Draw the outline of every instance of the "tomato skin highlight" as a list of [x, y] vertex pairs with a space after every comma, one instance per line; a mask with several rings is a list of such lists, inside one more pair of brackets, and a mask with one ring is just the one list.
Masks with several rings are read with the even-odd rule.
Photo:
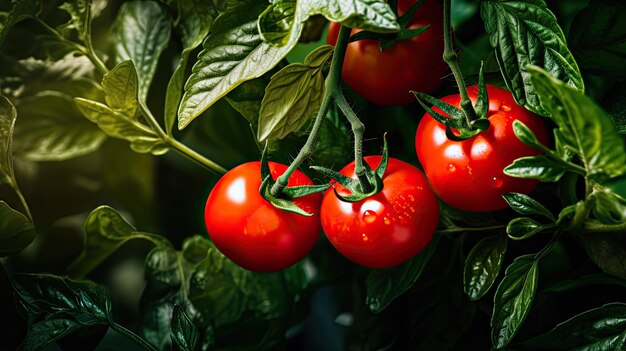
[[[439, 198], [452, 207], [466, 211], [494, 211], [508, 206], [502, 197], [505, 192], [517, 192], [529, 194], [539, 182], [532, 179], [516, 178], [505, 175], [502, 170], [519, 157], [541, 155], [542, 152], [523, 143], [515, 136], [512, 125], [515, 120], [519, 120], [531, 129], [542, 144], [547, 145], [549, 140], [547, 128], [541, 118], [518, 105], [509, 91], [492, 85], [487, 85], [489, 104], [488, 118], [491, 124], [488, 129], [473, 137], [460, 142], [449, 140], [445, 134], [445, 127], [426, 112], [418, 126], [415, 142], [417, 155], [432, 186]], [[455, 94], [440, 99], [458, 108], [460, 103], [460, 94]], [[468, 87], [468, 96], [475, 103], [478, 93], [478, 85]], [[440, 109], [433, 109], [447, 117]]]
[[[342, 77], [345, 83], [360, 96], [375, 104], [391, 106], [408, 104], [416, 101], [410, 90], [430, 93], [436, 90], [441, 84], [448, 71], [448, 67], [442, 58], [444, 46], [443, 35], [443, 9], [436, 0], [426, 0], [416, 12], [412, 20], [409, 24], [409, 28], [417, 28], [430, 25], [428, 29], [416, 37], [401, 41], [381, 52], [378, 40], [359, 40], [349, 44], [346, 53], [342, 71]], [[340, 27], [340, 23], [330, 23], [326, 42], [331, 45], [335, 45]], [[404, 14], [416, 1], [412, 0], [398, 0], [398, 15]], [[361, 29], [353, 29], [352, 34], [358, 33]]]
[[[432, 238], [439, 221], [439, 204], [424, 175], [417, 168], [399, 160], [391, 158], [383, 179], [384, 187], [381, 192], [355, 203], [343, 202], [337, 197], [332, 188], [327, 190], [322, 201], [321, 210], [321, 221], [323, 229], [331, 244], [342, 254], [349, 259], [361, 265], [372, 268], [385, 268], [397, 265], [415, 256], [425, 248]], [[355, 179], [354, 169], [355, 165], [353, 161], [339, 172]], [[381, 160], [381, 156], [368, 156], [363, 159], [373, 168], [377, 167]], [[338, 183], [334, 183], [334, 187], [340, 195], [348, 195], [350, 192]]]
[[[259, 194], [259, 188], [261, 184], [260, 171], [260, 162], [254, 161], [237, 166], [226, 173], [213, 188], [207, 200], [205, 211], [205, 222], [210, 239], [223, 254], [242, 267], [255, 272], [272, 272], [286, 269], [305, 257], [317, 241], [321, 232], [319, 211], [322, 195], [318, 193], [294, 199], [294, 203], [314, 216], [308, 217], [293, 213], [289, 213], [276, 208]], [[309, 185], [314, 183], [304, 174], [297, 169], [289, 179], [288, 186]], [[270, 173], [274, 179], [283, 174], [288, 167], [279, 163], [269, 162]]]

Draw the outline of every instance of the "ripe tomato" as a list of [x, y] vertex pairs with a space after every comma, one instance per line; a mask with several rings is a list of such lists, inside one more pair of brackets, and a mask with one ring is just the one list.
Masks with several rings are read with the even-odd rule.
[[[539, 155], [540, 151], [524, 144], [514, 134], [512, 125], [515, 120], [519, 120], [529, 127], [543, 144], [548, 143], [548, 134], [545, 126], [540, 117], [533, 114], [517, 104], [509, 91], [492, 85], [487, 85], [489, 104], [488, 119], [491, 125], [488, 129], [473, 137], [460, 142], [449, 140], [446, 136], [444, 126], [427, 113], [422, 117], [417, 130], [415, 139], [417, 155], [434, 190], [443, 201], [453, 207], [467, 211], [491, 211], [508, 207], [502, 196], [506, 192], [528, 193], [539, 183], [535, 180], [509, 177], [503, 173], [503, 169], [519, 157]], [[458, 107], [460, 103], [460, 94], [453, 94], [440, 100]], [[478, 93], [478, 85], [467, 88], [470, 99], [475, 103]], [[447, 115], [435, 108], [437, 112]]]
[[[342, 71], [342, 77], [346, 84], [358, 94], [371, 102], [381, 105], [402, 105], [417, 101], [409, 91], [411, 90], [429, 93], [437, 89], [442, 82], [442, 78], [447, 74], [448, 68], [442, 57], [444, 45], [443, 38], [443, 9], [436, 0], [427, 0], [418, 8], [408, 28], [417, 28], [430, 25], [429, 29], [417, 36], [397, 43], [381, 52], [378, 40], [359, 40], [349, 44], [346, 53]], [[335, 46], [340, 27], [339, 23], [331, 23], [327, 34], [327, 43]], [[416, 1], [414, 0], [398, 0], [398, 13], [402, 16]], [[353, 29], [352, 34], [359, 32], [359, 29]]]
[[[377, 194], [355, 203], [341, 201], [331, 189], [327, 190], [322, 201], [321, 214], [322, 227], [332, 245], [341, 253], [349, 259], [364, 266], [375, 268], [384, 268], [397, 265], [415, 256], [424, 249], [431, 240], [439, 221], [439, 204], [424, 175], [416, 168], [399, 160], [390, 157], [386, 173], [383, 178], [384, 189]], [[363, 159], [373, 168], [377, 167], [381, 160], [381, 156], [368, 156]], [[356, 165], [352, 162], [339, 172], [355, 179], [354, 169]], [[340, 195], [346, 196], [351, 193], [341, 185], [335, 182], [334, 187]]]
[[[305, 257], [315, 244], [320, 235], [319, 208], [322, 197], [319, 193], [309, 195], [292, 200], [301, 208], [314, 216], [308, 217], [283, 211], [276, 208], [259, 194], [261, 182], [259, 161], [241, 164], [227, 172], [218, 182], [212, 190], [208, 198], [205, 209], [205, 222], [210, 238], [221, 252], [239, 265], [251, 271], [262, 272], [278, 271], [289, 267]], [[311, 185], [312, 181], [300, 171], [296, 171], [289, 179], [288, 186]], [[269, 161], [270, 172], [274, 179], [283, 174], [287, 166]]]

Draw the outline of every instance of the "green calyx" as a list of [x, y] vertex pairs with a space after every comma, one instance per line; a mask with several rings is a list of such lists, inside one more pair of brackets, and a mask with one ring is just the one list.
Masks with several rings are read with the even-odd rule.
[[[418, 92], [413, 93], [420, 105], [435, 119], [446, 127], [446, 135], [450, 140], [457, 141], [461, 141], [472, 137], [489, 128], [490, 123], [487, 117], [489, 106], [489, 100], [483, 73], [483, 66], [481, 62], [478, 85], [479, 89], [477, 100], [469, 112], [465, 110], [452, 105], [426, 94]], [[431, 108], [430, 104], [449, 116], [447, 117]]]
[[267, 157], [267, 142], [261, 157], [261, 176], [262, 182], [259, 191], [262, 197], [269, 202], [275, 207], [285, 211], [299, 214], [305, 216], [312, 216], [313, 214], [307, 212], [291, 201], [296, 198], [305, 196], [319, 192], [323, 192], [331, 186], [329, 184], [321, 185], [308, 185], [302, 186], [284, 187], [279, 195], [275, 196], [271, 194], [271, 189], [275, 182], [271, 175]]
[[364, 161], [361, 175], [355, 168], [355, 173], [357, 173], [357, 179], [354, 179], [328, 168], [316, 166], [311, 166], [311, 168], [327, 176], [340, 184], [350, 191], [350, 195], [344, 196], [338, 193], [335, 187], [333, 187], [335, 194], [341, 201], [348, 202], [357, 202], [374, 195], [383, 190], [383, 179], [388, 163], [388, 148], [386, 138], [385, 138], [381, 161], [377, 168], [374, 170]]
[[[413, 38], [421, 34], [430, 28], [430, 25], [412, 29], [408, 28], [410, 22], [418, 8], [422, 5], [425, 0], [421, 0], [413, 4], [409, 10], [401, 16], [398, 17], [398, 22], [400, 26], [400, 31], [393, 33], [381, 33], [369, 31], [362, 31], [351, 36], [350, 38], [350, 42], [366, 39], [374, 40], [378, 40], [379, 42], [381, 52], [395, 45], [397, 42]], [[389, 5], [397, 12], [397, 7], [396, 5], [397, 1], [389, 1]]]

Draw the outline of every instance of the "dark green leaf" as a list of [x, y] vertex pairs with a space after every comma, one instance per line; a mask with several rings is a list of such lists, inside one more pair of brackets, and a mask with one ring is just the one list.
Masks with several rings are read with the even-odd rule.
[[25, 350], [38, 350], [55, 341], [76, 331], [100, 325], [106, 325], [110, 323], [111, 313], [111, 302], [106, 289], [90, 282], [76, 281], [56, 276], [44, 274], [15, 274], [13, 278], [13, 286], [19, 303], [28, 313], [29, 322], [30, 326], [24, 342], [21, 347]]
[[[210, 245], [207, 239], [199, 236], [194, 236], [185, 240], [181, 252], [177, 251], [170, 247], [157, 247], [148, 254], [145, 262], [146, 270], [145, 277], [147, 284], [142, 296], [140, 307], [143, 317], [141, 328], [142, 336], [160, 350], [167, 350], [171, 341], [170, 336], [172, 328], [172, 319], [174, 305], [184, 306], [187, 315], [193, 319], [194, 315], [189, 313], [193, 311], [190, 307], [188, 299], [189, 280], [196, 264], [205, 258]], [[206, 330], [200, 329], [204, 333], [213, 333], [209, 325]], [[201, 335], [203, 341], [207, 340], [205, 335]], [[199, 329], [200, 325], [196, 325]]]
[[107, 206], [100, 206], [92, 211], [87, 218], [85, 222], [85, 241], [83, 251], [79, 257], [67, 268], [70, 274], [75, 277], [82, 277], [93, 269], [124, 244], [130, 240], [137, 239], [144, 239], [150, 241], [159, 247], [164, 247], [169, 245], [168, 241], [163, 237], [153, 234], [139, 232], [131, 225], [116, 211], [112, 208]]
[[259, 15], [258, 22], [259, 31], [263, 41], [278, 46], [283, 46], [288, 43], [293, 26], [296, 20], [296, 13], [298, 6], [297, 2], [294, 0], [277, 0], [269, 6]]
[[541, 335], [535, 337], [518, 345], [520, 348], [530, 350], [583, 350], [587, 351], [598, 350], [622, 350], [626, 348], [626, 304], [622, 303], [610, 303], [598, 308], [592, 309], [579, 314], [566, 321], [559, 324], [551, 330]]
[[520, 193], [516, 193], [510, 192], [503, 195], [504, 200], [508, 203], [511, 208], [517, 212], [524, 215], [529, 215], [534, 214], [541, 215], [549, 219], [554, 222], [555, 219], [551, 212], [541, 204], [527, 195]]
[[198, 332], [192, 321], [187, 316], [184, 311], [179, 305], [175, 305], [173, 312], [171, 326], [171, 332], [170, 336], [172, 340], [172, 350], [177, 351], [194, 351], [198, 342]]
[[560, 81], [553, 78], [546, 72], [536, 67], [529, 67], [529, 71], [532, 75], [532, 81], [535, 90], [541, 100], [542, 105], [559, 127], [559, 138], [564, 144], [581, 158], [588, 176], [598, 179], [610, 178], [623, 174], [626, 170], [626, 151], [623, 138], [617, 133], [611, 120], [602, 109], [588, 97]]
[[439, 241], [439, 236], [434, 236], [432, 240], [424, 250], [415, 257], [410, 260], [395, 267], [384, 269], [374, 269], [370, 271], [366, 280], [367, 292], [366, 303], [371, 311], [377, 313], [383, 310], [395, 299], [413, 286], [429, 261], [436, 248]]
[[575, 17], [569, 35], [570, 46], [582, 70], [587, 73], [621, 79], [626, 79], [626, 5], [620, 1], [608, 0], [594, 0]]
[[185, 86], [185, 92], [179, 109], [178, 122], [179, 129], [183, 129], [194, 119], [223, 96], [245, 81], [260, 77], [279, 63], [295, 45], [302, 29], [302, 23], [296, 22], [293, 26], [288, 44], [279, 48], [263, 42], [257, 28], [257, 17], [267, 7], [265, 2], [253, 0], [246, 0], [240, 1], [230, 0], [226, 2], [224, 11], [215, 21], [211, 29], [211, 33], [203, 43], [203, 50], [198, 57], [198, 61], [192, 69], [192, 73]]
[[132, 61], [128, 60], [122, 62], [115, 67], [103, 77], [102, 84], [105, 93], [108, 106], [124, 115], [132, 118], [136, 116], [138, 107], [138, 88], [139, 84], [136, 70]]
[[29, 245], [34, 239], [36, 235], [33, 225], [26, 216], [19, 212], [14, 210], [7, 204], [3, 201], [0, 201], [0, 257], [3, 257], [15, 254], [19, 252]]
[[157, 1], [133, 1], [123, 3], [119, 11], [116, 23], [114, 27], [114, 35], [116, 47], [116, 62], [132, 60], [137, 70], [139, 86], [138, 93], [140, 101], [145, 101], [148, 94], [149, 87], [155, 72], [160, 55], [169, 42], [172, 24], [172, 20], [164, 8]]
[[172, 130], [177, 118], [178, 107], [181, 98], [187, 64], [192, 51], [200, 44], [208, 34], [217, 14], [212, 4], [207, 4], [206, 0], [178, 0], [177, 4], [179, 16], [176, 22], [176, 26], [180, 29], [182, 37], [183, 47], [180, 60], [173, 73], [168, 84], [166, 93], [164, 113], [165, 126], [168, 134], [171, 134]]
[[622, 84], [615, 86], [608, 93], [603, 100], [601, 105], [604, 107], [616, 126], [618, 133], [622, 134], [626, 134], [626, 83], [622, 83]]
[[[59, 8], [67, 12], [71, 16], [71, 21], [59, 28], [61, 33], [65, 34], [66, 31], [71, 30], [75, 30], [81, 40], [86, 43], [92, 39], [87, 38], [90, 34], [91, 16], [90, 11], [92, 3], [92, 0], [77, 0], [63, 3]], [[65, 37], [69, 37], [68, 35], [64, 35]]]
[[18, 109], [20, 117], [17, 121], [15, 131], [15, 153], [30, 160], [41, 161], [59, 161], [77, 157], [93, 152], [100, 147], [107, 137], [98, 127], [84, 118], [69, 95], [50, 91], [37, 94], [22, 100]]
[[498, 61], [507, 86], [519, 104], [534, 112], [545, 115], [546, 111], [541, 105], [537, 93], [531, 84], [531, 74], [527, 69], [528, 64], [540, 66], [568, 85], [580, 91], [584, 91], [584, 83], [576, 62], [568, 49], [566, 40], [554, 14], [549, 10], [543, 0], [491, 0], [481, 2], [481, 14], [492, 46], [495, 50]]
[[626, 280], [626, 237], [623, 235], [616, 235], [616, 233], [603, 234], [597, 233], [584, 233], [587, 235], [581, 235], [580, 239], [587, 253], [597, 266], [601, 268], [605, 272], [613, 276]]
[[232, 91], [226, 96], [226, 101], [249, 122], [254, 132], [257, 131], [258, 122], [262, 99], [264, 98], [265, 91], [270, 79], [263, 77], [254, 79], [244, 82]]
[[166, 153], [169, 149], [159, 136], [146, 126], [134, 120], [111, 109], [106, 105], [90, 100], [75, 97], [74, 101], [84, 116], [94, 123], [109, 136], [122, 139], [127, 140], [131, 143], [131, 147], [134, 151], [142, 153], [151, 153], [155, 155], [160, 155]]
[[273, 76], [266, 88], [262, 102], [259, 116], [257, 137], [259, 141], [281, 139], [305, 126], [309, 120], [320, 107], [324, 92], [324, 79], [320, 67], [332, 54], [332, 46], [322, 46], [311, 53], [305, 60], [305, 64], [291, 64], [285, 67]]
[[464, 272], [464, 290], [470, 300], [475, 301], [483, 297], [489, 290], [495, 281], [500, 271], [501, 267], [507, 248], [508, 238], [502, 234], [490, 237], [484, 238], [475, 245], [466, 258]]
[[0, 46], [2, 46], [7, 35], [12, 26], [18, 22], [29, 18], [33, 18], [37, 16], [41, 10], [41, 0], [11, 0], [12, 6], [10, 11], [5, 18], [0, 17]]
[[542, 231], [553, 227], [553, 225], [544, 225], [530, 218], [524, 217], [519, 217], [521, 218], [516, 218], [510, 221], [506, 227], [506, 231], [509, 237], [514, 240], [521, 240], [529, 238], [537, 234]]
[[544, 156], [530, 156], [528, 157], [524, 157], [517, 159], [510, 165], [504, 168], [503, 172], [508, 175], [514, 177], [538, 179], [544, 182], [556, 182], [565, 174], [566, 168], [561, 164]]
[[498, 287], [494, 299], [494, 307], [491, 321], [492, 333], [492, 343], [497, 348], [501, 348], [509, 344], [513, 338], [514, 338], [530, 310], [537, 287], [538, 279], [537, 261], [534, 255], [527, 255], [516, 258], [514, 262], [506, 269], [505, 275]]

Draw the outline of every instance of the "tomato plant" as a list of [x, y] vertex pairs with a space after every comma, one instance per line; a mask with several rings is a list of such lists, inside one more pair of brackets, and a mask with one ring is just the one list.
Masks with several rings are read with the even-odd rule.
[[[335, 183], [334, 188], [326, 191], [321, 208], [321, 221], [324, 231], [330, 242], [338, 251], [351, 260], [367, 267], [378, 268], [392, 267], [414, 257], [425, 248], [432, 238], [439, 220], [439, 206], [426, 178], [417, 168], [399, 160], [391, 158], [382, 180], [384, 189], [375, 195], [358, 202], [349, 203], [341, 200], [335, 195], [335, 191], [341, 195], [347, 196], [350, 192], [340, 184]], [[356, 179], [354, 162], [341, 169], [340, 173]], [[364, 159], [372, 168], [378, 167], [381, 156], [369, 156]]]
[[[424, 170], [438, 197], [451, 206], [466, 211], [491, 211], [508, 207], [502, 195], [509, 192], [530, 193], [539, 182], [532, 179], [516, 178], [505, 175], [502, 171], [515, 160], [522, 157], [539, 155], [541, 151], [525, 144], [517, 138], [513, 130], [513, 122], [517, 120], [523, 123], [531, 129], [542, 144], [548, 145], [548, 134], [544, 123], [540, 117], [528, 111], [516, 103], [511, 93], [497, 86], [487, 85], [487, 91], [489, 99], [487, 118], [491, 124], [488, 129], [471, 138], [460, 141], [449, 140], [444, 126], [427, 113], [421, 119], [415, 138], [416, 151]], [[441, 98], [441, 100], [458, 107], [461, 99], [459, 93]], [[478, 86], [474, 85], [468, 88], [468, 96], [475, 102], [478, 95]]]
[[[417, 10], [407, 25], [408, 29], [415, 29], [429, 26], [427, 30], [418, 35], [408, 39], [395, 42], [392, 46], [382, 49], [379, 40], [369, 39], [364, 39], [349, 43], [342, 72], [342, 76], [347, 85], [367, 100], [380, 105], [401, 105], [415, 102], [414, 97], [410, 94], [411, 90], [427, 92], [433, 92], [441, 85], [448, 70], [442, 57], [443, 47], [443, 30], [441, 5], [436, 0], [426, 0]], [[336, 44], [340, 23], [331, 23], [328, 30], [327, 43], [331, 45]], [[397, 4], [398, 15], [402, 16], [417, 1], [409, 0], [399, 0]], [[362, 31], [358, 29], [353, 29], [353, 35]]]
[[308, 0], [0, 0], [0, 332], [0, 350], [301, 350], [625, 350], [626, 280], [626, 72], [626, 3], [613, 0], [393, 0], [312, 1]]
[[[298, 262], [312, 249], [320, 234], [320, 219], [319, 209], [322, 197], [320, 194], [311, 194], [295, 200], [300, 207], [313, 215], [309, 217], [283, 211], [276, 208], [258, 193], [261, 183], [260, 162], [250, 162], [235, 167], [225, 174], [213, 188], [207, 200], [205, 211], [205, 222], [209, 236], [218, 249], [237, 264], [252, 271], [269, 272], [282, 270]], [[313, 184], [307, 176], [300, 172], [295, 172], [289, 179], [289, 186], [299, 186]], [[285, 172], [287, 166], [270, 161], [269, 166], [272, 177], [276, 178]]]

